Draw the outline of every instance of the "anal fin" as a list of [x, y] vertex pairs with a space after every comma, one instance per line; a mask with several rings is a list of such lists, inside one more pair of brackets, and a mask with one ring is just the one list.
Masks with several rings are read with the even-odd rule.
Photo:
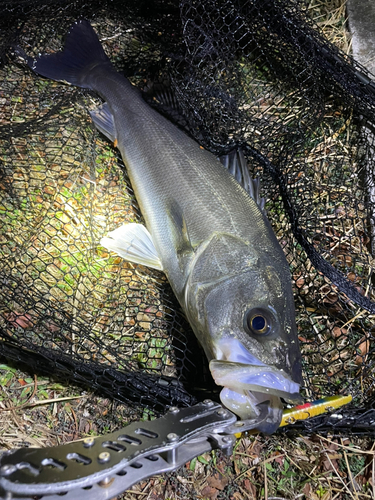
[[113, 143], [117, 144], [117, 135], [114, 121], [113, 116], [107, 103], [104, 103], [97, 108], [89, 112], [94, 123], [96, 128], [108, 138]]
[[105, 237], [101, 239], [100, 244], [109, 250], [113, 251], [126, 260], [137, 264], [141, 264], [159, 270], [163, 270], [162, 265], [149, 232], [142, 224], [133, 223], [129, 223], [123, 225], [111, 232]]

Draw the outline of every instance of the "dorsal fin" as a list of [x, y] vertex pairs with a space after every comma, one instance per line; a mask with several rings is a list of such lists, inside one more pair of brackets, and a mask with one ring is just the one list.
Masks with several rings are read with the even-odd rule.
[[257, 204], [262, 212], [267, 215], [265, 208], [265, 199], [260, 196], [260, 182], [258, 178], [251, 178], [249, 172], [246, 160], [241, 148], [238, 148], [225, 155], [219, 157], [220, 161], [223, 165], [235, 178], [254, 200]]

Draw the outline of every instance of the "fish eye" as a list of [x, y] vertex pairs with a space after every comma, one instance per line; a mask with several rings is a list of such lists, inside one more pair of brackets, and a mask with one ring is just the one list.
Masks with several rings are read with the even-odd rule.
[[266, 310], [258, 309], [247, 310], [244, 317], [244, 324], [245, 330], [249, 333], [259, 335], [266, 335], [271, 331], [272, 327], [272, 319], [270, 314]]

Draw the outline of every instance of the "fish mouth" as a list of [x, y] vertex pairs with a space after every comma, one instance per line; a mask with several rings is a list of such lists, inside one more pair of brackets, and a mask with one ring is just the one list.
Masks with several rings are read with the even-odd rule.
[[265, 365], [252, 365], [248, 364], [222, 360], [211, 360], [209, 367], [216, 384], [222, 386], [227, 387], [237, 392], [248, 391], [252, 391], [264, 393], [270, 396], [277, 396], [294, 403], [301, 402], [301, 397], [299, 391], [300, 386], [292, 380], [283, 370], [279, 370]]
[[215, 359], [210, 361], [209, 367], [216, 384], [224, 387], [220, 394], [221, 402], [243, 420], [259, 417], [258, 404], [268, 400], [268, 417], [257, 428], [260, 432], [271, 434], [276, 431], [281, 422], [283, 411], [283, 405], [281, 398], [289, 402], [297, 404], [303, 401], [299, 393], [300, 386], [289, 377], [286, 372], [263, 364], [249, 364]]

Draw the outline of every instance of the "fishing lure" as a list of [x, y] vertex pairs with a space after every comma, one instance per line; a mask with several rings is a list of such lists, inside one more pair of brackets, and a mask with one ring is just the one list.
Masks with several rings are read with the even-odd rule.
[[281, 427], [292, 424], [299, 420], [305, 420], [312, 417], [318, 416], [326, 412], [332, 411], [341, 407], [351, 402], [353, 397], [350, 395], [345, 396], [337, 395], [328, 397], [311, 402], [306, 403], [302, 405], [298, 405], [288, 409], [284, 410], [282, 420], [280, 426]]

